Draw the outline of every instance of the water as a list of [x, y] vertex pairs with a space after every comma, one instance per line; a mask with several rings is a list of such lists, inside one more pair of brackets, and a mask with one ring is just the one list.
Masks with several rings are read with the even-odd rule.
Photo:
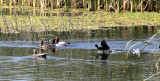
[[[0, 80], [6, 81], [10, 80], [14, 81], [19, 80], [25, 81], [23, 80], [45, 80], [45, 81], [49, 80], [62, 81], [60, 80], [71, 81], [128, 81], [136, 81], [143, 80], [159, 72], [159, 63], [157, 62], [159, 58], [159, 53], [160, 49], [158, 48], [160, 37], [159, 35], [155, 37], [151, 43], [152, 45], [147, 46], [143, 51], [142, 48], [147, 44], [143, 43], [132, 48], [136, 49], [138, 48], [141, 50], [140, 55], [130, 53], [127, 60], [124, 59], [124, 50], [126, 45], [129, 40], [134, 39], [148, 40], [155, 32], [155, 30], [145, 31], [149, 27], [143, 27], [144, 31], [138, 32], [134, 32], [138, 30], [137, 27], [134, 27], [135, 31], [130, 31], [129, 28], [127, 33], [124, 29], [126, 28], [120, 28], [121, 32], [114, 30], [104, 30], [106, 29], [98, 30], [90, 30], [82, 32], [74, 31], [77, 33], [71, 32], [60, 32], [58, 33], [54, 31], [48, 33], [50, 34], [53, 33], [56, 35], [61, 37], [60, 41], [61, 40], [69, 41], [71, 44], [66, 47], [60, 47], [53, 49], [43, 50], [44, 53], [47, 53], [47, 59], [39, 58], [35, 59], [32, 57], [33, 53], [33, 49], [40, 51], [38, 45], [40, 40], [44, 40], [44, 44], [50, 44], [51, 42], [47, 40], [52, 37], [46, 37], [45, 39], [36, 33], [32, 34], [27, 34], [25, 37], [24, 34], [1, 34], [0, 49]], [[109, 41], [108, 43], [112, 51], [109, 57], [108, 54], [104, 54], [94, 46], [96, 44], [100, 45], [100, 41], [105, 37], [109, 37]], [[155, 81], [159, 81], [159, 73], [158, 75], [152, 77], [148, 80]], [[129, 47], [134, 44], [141, 41], [132, 41]]]

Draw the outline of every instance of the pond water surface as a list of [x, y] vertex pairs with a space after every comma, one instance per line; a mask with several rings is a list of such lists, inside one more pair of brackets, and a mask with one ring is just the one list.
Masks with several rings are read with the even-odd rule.
[[[139, 81], [144, 80], [156, 73], [159, 72], [160, 63], [158, 63], [160, 49], [158, 47], [160, 43], [160, 35], [157, 35], [151, 42], [152, 45], [148, 45], [144, 50], [143, 48], [147, 43], [142, 43], [133, 47], [135, 49], [139, 48], [141, 50], [140, 55], [129, 53], [127, 61], [124, 58], [124, 50], [126, 45], [129, 40], [138, 39], [145, 40], [149, 40], [151, 36], [156, 33], [156, 27], [134, 27], [130, 28], [126, 27], [121, 27], [119, 28], [114, 28], [111, 30], [104, 29], [96, 30], [79, 31], [69, 32], [59, 32], [51, 31], [47, 34], [54, 34], [55, 36], [48, 37], [42, 36], [47, 33], [36, 33], [10, 34], [1, 34], [0, 45], [0, 80], [6, 81], [13, 80], [11, 81], [20, 80], [46, 80], [44, 81], [51, 80], [60, 81], [64, 80], [65, 81]], [[51, 44], [50, 38], [54, 37], [57, 36], [62, 37], [59, 39], [72, 43], [65, 47], [60, 47], [53, 49], [47, 49], [42, 52], [47, 53], [47, 58], [40, 58], [34, 59], [32, 55], [33, 55], [33, 49], [38, 49], [36, 50], [41, 51], [38, 46], [39, 44], [39, 40], [44, 40], [44, 44]], [[106, 53], [100, 53], [100, 49], [98, 51], [94, 45], [96, 44], [100, 45], [100, 41], [105, 37], [109, 37], [109, 41], [108, 43], [112, 51], [110, 55]], [[153, 81], [157, 81], [160, 79], [159, 74], [148, 79]], [[134, 44], [141, 41], [132, 41], [129, 47]]]

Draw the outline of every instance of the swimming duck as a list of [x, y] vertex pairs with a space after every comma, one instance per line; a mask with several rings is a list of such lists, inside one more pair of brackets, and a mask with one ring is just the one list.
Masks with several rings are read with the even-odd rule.
[[56, 42], [56, 46], [67, 46], [69, 44], [71, 44], [65, 41], [60, 41], [59, 43], [59, 37], [55, 37]]
[[108, 42], [108, 38], [103, 38], [105, 39], [101, 41], [101, 46], [99, 46], [96, 44], [95, 43], [95, 47], [97, 47], [97, 49], [104, 50], [110, 49], [110, 48], [107, 43]]
[[54, 47], [54, 45], [43, 45], [43, 41], [41, 39], [39, 47], [43, 49], [49, 49]]
[[47, 53], [41, 53], [37, 54], [37, 52], [35, 48], [33, 51], [34, 52], [33, 57], [38, 58], [46, 58]]

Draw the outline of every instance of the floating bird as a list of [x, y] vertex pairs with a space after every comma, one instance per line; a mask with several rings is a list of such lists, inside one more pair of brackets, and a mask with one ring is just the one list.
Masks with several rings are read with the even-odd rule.
[[110, 49], [110, 48], [107, 43], [108, 42], [108, 38], [104, 38], [103, 42], [102, 40], [101, 42], [101, 46], [99, 46], [96, 44], [95, 43], [95, 47], [98, 47], [96, 48], [102, 50], [106, 50]]
[[49, 49], [54, 47], [56, 45], [43, 45], [43, 41], [41, 39], [39, 47], [43, 49]]
[[38, 58], [46, 58], [47, 53], [41, 53], [37, 54], [37, 50], [35, 48], [33, 51], [33, 54], [34, 52], [33, 57]]
[[58, 47], [68, 46], [66, 45], [71, 44], [65, 41], [59, 41], [59, 37], [55, 37], [56, 43], [55, 45]]

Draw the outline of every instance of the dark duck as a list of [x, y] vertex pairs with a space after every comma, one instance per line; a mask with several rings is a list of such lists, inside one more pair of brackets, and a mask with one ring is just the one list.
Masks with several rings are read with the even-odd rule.
[[106, 50], [110, 49], [110, 48], [107, 43], [108, 42], [108, 38], [105, 37], [104, 40], [101, 41], [101, 46], [99, 46], [96, 44], [95, 43], [95, 47], [98, 47], [96, 48], [102, 50]]

